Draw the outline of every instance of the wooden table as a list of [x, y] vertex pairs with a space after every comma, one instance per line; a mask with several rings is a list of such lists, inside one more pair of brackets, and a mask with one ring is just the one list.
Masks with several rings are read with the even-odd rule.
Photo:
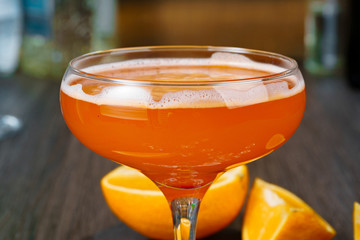
[[[58, 101], [59, 83], [33, 79], [24, 75], [7, 78], [0, 78], [0, 113], [12, 114], [21, 118], [25, 124], [23, 130], [17, 135], [0, 142], [0, 239], [70, 240], [75, 239], [87, 240], [146, 239], [121, 223], [109, 210], [102, 196], [99, 184], [100, 178], [117, 165], [93, 153], [82, 145], [68, 130], [62, 118]], [[347, 87], [345, 80], [339, 77], [316, 79], [312, 77], [306, 77], [308, 99], [306, 112], [301, 125], [293, 137], [281, 148], [263, 159], [250, 164], [251, 184], [255, 176], [284, 187], [295, 193], [311, 206], [337, 230], [336, 239], [352, 239], [352, 210], [354, 201], [360, 201], [360, 91], [355, 91]], [[227, 229], [207, 239], [240, 239], [242, 213]]]

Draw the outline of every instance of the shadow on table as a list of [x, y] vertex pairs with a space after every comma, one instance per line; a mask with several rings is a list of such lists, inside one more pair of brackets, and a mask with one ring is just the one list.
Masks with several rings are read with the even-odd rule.
[[[125, 225], [121, 224], [107, 229], [105, 229], [99, 232], [93, 236], [91, 236], [81, 239], [84, 240], [124, 240], [122, 239], [131, 240], [149, 240], [149, 239], [138, 233], [133, 230]], [[237, 240], [241, 239], [241, 233], [242, 232], [231, 229], [225, 229], [213, 235], [203, 239], [204, 240], [218, 240], [222, 239], [233, 240]]]

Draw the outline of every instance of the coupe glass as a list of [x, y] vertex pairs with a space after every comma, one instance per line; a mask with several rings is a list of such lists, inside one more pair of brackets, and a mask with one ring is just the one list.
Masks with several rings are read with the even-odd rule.
[[212, 182], [226, 170], [255, 160], [269, 154], [287, 141], [295, 131], [300, 123], [305, 109], [305, 87], [303, 78], [294, 59], [273, 53], [239, 48], [203, 46], [159, 46], [155, 47], [123, 48], [86, 54], [71, 61], [61, 84], [60, 99], [63, 116], [70, 130], [85, 146], [104, 157], [139, 170], [157, 184], [169, 202], [173, 214], [174, 232], [175, 239], [195, 239], [196, 223], [200, 201]]

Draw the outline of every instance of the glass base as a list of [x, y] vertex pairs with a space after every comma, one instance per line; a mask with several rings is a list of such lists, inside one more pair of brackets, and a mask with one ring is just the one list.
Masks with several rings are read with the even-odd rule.
[[198, 213], [200, 205], [200, 200], [196, 198], [192, 197], [185, 197], [181, 198], [177, 198], [171, 202], [171, 208], [173, 217], [174, 229], [174, 240], [195, 240], [196, 236], [196, 226]]

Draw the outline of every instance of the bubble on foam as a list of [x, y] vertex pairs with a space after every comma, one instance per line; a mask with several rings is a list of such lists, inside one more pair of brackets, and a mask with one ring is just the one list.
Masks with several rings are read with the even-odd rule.
[[232, 53], [216, 52], [217, 53], [213, 53], [210, 59], [210, 62], [221, 63], [221, 64], [228, 63], [246, 63], [250, 62], [253, 63], [253, 61], [249, 58], [241, 54]]
[[241, 54], [233, 53], [229, 53], [217, 52], [213, 54], [212, 55], [210, 59], [210, 64], [213, 65], [225, 65], [230, 66], [239, 67], [251, 70], [259, 70], [267, 72], [278, 73], [284, 72], [286, 69], [279, 66], [271, 65], [273, 64], [262, 63], [254, 61], [247, 57]]
[[223, 102], [221, 96], [213, 89], [207, 89], [205, 90], [185, 90], [174, 92], [170, 92], [166, 93], [162, 96], [161, 100], [157, 102], [153, 100], [149, 105], [150, 107], [157, 108], [167, 108], [182, 107], [186, 106], [189, 107], [204, 106], [218, 105]]
[[260, 83], [246, 84], [241, 84], [237, 86], [227, 87], [223, 88], [221, 87], [217, 87], [216, 90], [221, 96], [227, 107], [231, 108], [248, 105], [264, 102], [269, 100], [269, 97], [267, 89], [263, 83], [259, 82]]
[[97, 103], [96, 98], [97, 100], [97, 97], [90, 95], [86, 94], [82, 89], [82, 85], [81, 84], [69, 85], [65, 82], [65, 83], [63, 82], [61, 86], [61, 90], [66, 94], [73, 97], [73, 98], [80, 99], [84, 101], [92, 102], [96, 104]]
[[111, 86], [113, 87], [108, 87], [103, 89], [103, 90], [97, 97], [97, 104], [102, 105], [112, 105], [115, 103], [120, 103], [124, 105], [133, 106], [131, 105], [139, 106], [137, 105], [147, 106], [149, 102], [153, 101], [152, 100], [152, 97], [149, 91], [148, 91], [143, 88], [135, 86]]
[[280, 81], [282, 82], [278, 82], [270, 83], [266, 85], [267, 91], [269, 95], [270, 99], [277, 98], [279, 97], [288, 95], [289, 89], [288, 83], [285, 81]]
[[293, 76], [291, 76], [281, 80], [276, 80], [272, 82], [266, 83], [266, 87], [269, 95], [269, 99], [273, 100], [281, 98], [289, 97], [298, 93], [304, 89], [305, 87], [304, 81], [302, 80], [301, 81], [296, 79], [297, 78], [302, 79], [302, 77], [300, 73], [301, 72], [299, 72], [297, 77]]

